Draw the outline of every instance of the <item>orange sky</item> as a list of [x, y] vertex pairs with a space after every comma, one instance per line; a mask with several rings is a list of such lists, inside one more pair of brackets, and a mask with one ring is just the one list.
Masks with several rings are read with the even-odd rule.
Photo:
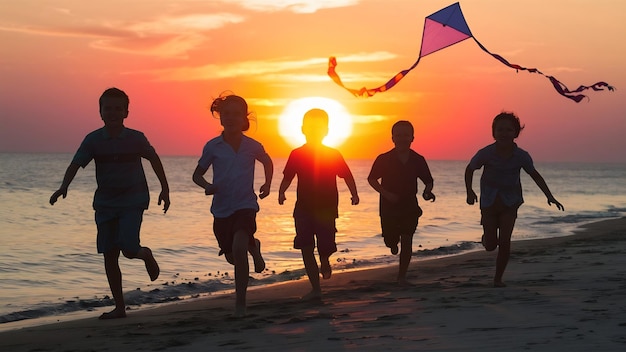
[[258, 118], [248, 135], [262, 142], [272, 157], [286, 157], [291, 148], [278, 132], [278, 118], [288, 104], [296, 99], [314, 96], [336, 99], [347, 108], [354, 122], [352, 135], [339, 148], [346, 158], [371, 158], [391, 148], [390, 126], [399, 119], [411, 120], [416, 128], [414, 148], [428, 159], [468, 160], [480, 147], [491, 143], [490, 120], [503, 110], [516, 112], [526, 126], [517, 142], [539, 161], [591, 161], [626, 162], [626, 39], [626, 2], [607, 0], [530, 0], [524, 1], [476, 0], [459, 2], [473, 35], [488, 49], [519, 65], [537, 68], [572, 88], [604, 80], [617, 88], [614, 92], [588, 92], [589, 99], [578, 104], [557, 94], [546, 77], [525, 72], [517, 73], [485, 53], [470, 39], [423, 58], [417, 68], [391, 90], [366, 99], [354, 97], [331, 81], [326, 74], [328, 56], [338, 57], [338, 71], [345, 83], [353, 88], [380, 86], [400, 70], [411, 67], [419, 52], [425, 17], [454, 1], [372, 0], [305, 1], [287, 0], [128, 1], [22, 0], [0, 2], [0, 151], [51, 152], [74, 152], [86, 134], [102, 125], [98, 112], [98, 96], [111, 85], [125, 90], [132, 100], [126, 126], [143, 131], [161, 155], [200, 155], [203, 144], [220, 132], [219, 122], [211, 117], [206, 106], [223, 91], [230, 90], [246, 98]]

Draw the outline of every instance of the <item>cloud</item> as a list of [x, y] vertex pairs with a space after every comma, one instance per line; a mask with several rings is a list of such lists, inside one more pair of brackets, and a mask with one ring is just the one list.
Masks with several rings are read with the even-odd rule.
[[207, 32], [216, 29], [232, 24], [240, 23], [245, 20], [244, 16], [227, 13], [219, 13], [215, 14], [197, 14], [184, 16], [159, 18], [154, 20], [131, 23], [123, 27], [133, 35], [128, 36], [104, 39], [92, 43], [93, 47], [104, 50], [118, 51], [135, 54], [165, 57], [176, 57], [185, 58], [188, 52], [202, 45], [207, 39]]
[[188, 52], [202, 45], [207, 39], [207, 32], [232, 24], [240, 23], [246, 20], [244, 16], [228, 13], [217, 13], [213, 14], [196, 14], [181, 16], [162, 17], [149, 20], [131, 22], [90, 20], [88, 24], [82, 23], [63, 25], [34, 26], [26, 25], [0, 25], [0, 31], [8, 31], [34, 35], [95, 38], [89, 45], [95, 49], [142, 55], [185, 58]]
[[14, 32], [33, 35], [68, 37], [82, 37], [91, 38], [114, 37], [125, 36], [131, 34], [127, 31], [118, 29], [99, 26], [82, 26], [78, 27], [60, 26], [32, 26], [10, 25], [0, 25], [0, 31]]
[[344, 56], [337, 56], [337, 60], [341, 62], [367, 62], [384, 61], [394, 59], [398, 57], [398, 55], [389, 52], [383, 51], [377, 51], [379, 52], [365, 53], [364, 52], [360, 53], [352, 54]]
[[166, 81], [184, 81], [207, 80], [219, 79], [237, 77], [245, 77], [263, 75], [280, 72], [305, 68], [305, 67], [318, 66], [327, 63], [327, 58], [313, 58], [302, 60], [266, 61], [247, 61], [221, 65], [211, 64], [195, 67], [177, 67], [168, 69], [134, 72], [136, 74], [149, 74], [155, 76], [157, 80]]
[[193, 31], [204, 31], [211, 30], [223, 27], [228, 24], [244, 22], [244, 16], [228, 13], [218, 13], [216, 14], [197, 14], [175, 17], [170, 17], [160, 18], [150, 21], [134, 23], [128, 26], [129, 29], [138, 33], [177, 33]]
[[358, 4], [360, 0], [222, 0], [223, 2], [231, 4], [237, 4], [242, 7], [250, 10], [262, 12], [276, 12], [285, 10], [297, 13], [314, 13], [321, 9], [332, 8], [337, 8], [351, 6]]
[[[305, 70], [314, 68], [317, 73], [319, 67], [325, 67], [328, 63], [328, 57], [317, 57], [298, 60], [292, 60], [284, 59], [256, 61], [246, 61], [219, 65], [211, 64], [193, 67], [178, 67], [146, 71], [129, 72], [126, 74], [145, 74], [154, 76], [157, 81], [189, 81], [222, 79], [227, 78], [261, 76], [261, 79], [288, 82], [321, 82], [329, 79], [325, 74], [320, 74], [301, 72]], [[395, 58], [398, 56], [388, 52], [375, 52], [371, 53], [360, 53], [341, 57], [344, 62], [378, 62]], [[374, 74], [370, 73], [349, 73], [342, 76], [345, 81], [380, 81], [389, 79], [389, 73]]]

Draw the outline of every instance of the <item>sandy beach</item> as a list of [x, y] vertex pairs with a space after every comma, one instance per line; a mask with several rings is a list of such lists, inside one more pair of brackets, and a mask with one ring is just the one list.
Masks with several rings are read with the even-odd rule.
[[504, 277], [507, 288], [492, 288], [495, 254], [479, 251], [452, 257], [413, 262], [409, 274], [413, 287], [400, 287], [394, 283], [397, 266], [347, 272], [335, 272], [331, 279], [323, 281], [323, 302], [302, 302], [299, 297], [307, 293], [310, 287], [306, 279], [248, 290], [248, 316], [242, 319], [231, 318], [234, 295], [223, 295], [186, 301], [157, 308], [129, 311], [126, 319], [99, 321], [95, 312], [93, 317], [7, 331], [0, 333], [0, 351], [179, 351], [245, 350], [264, 351], [418, 350], [423, 351], [565, 351], [626, 351], [626, 217], [587, 225], [570, 237], [514, 242], [512, 257]]

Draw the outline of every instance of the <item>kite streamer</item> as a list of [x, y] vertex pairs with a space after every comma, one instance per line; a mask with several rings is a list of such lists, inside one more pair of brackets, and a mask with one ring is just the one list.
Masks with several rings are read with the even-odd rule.
[[328, 74], [333, 81], [356, 96], [366, 96], [370, 97], [377, 93], [389, 90], [418, 65], [420, 58], [472, 37], [481, 49], [505, 65], [518, 71], [522, 70], [543, 75], [549, 79], [558, 93], [579, 103], [586, 96], [580, 93], [585, 90], [590, 89], [597, 91], [606, 89], [613, 92], [614, 88], [605, 82], [600, 82], [587, 86], [580, 85], [576, 90], [570, 90], [562, 83], [554, 77], [544, 74], [536, 68], [528, 68], [510, 63], [499, 55], [490, 52], [473, 36], [461, 11], [459, 3], [457, 2], [432, 14], [425, 18], [423, 36], [419, 55], [417, 60], [411, 67], [400, 72], [383, 85], [376, 88], [369, 89], [364, 87], [360, 89], [353, 89], [345, 86], [336, 72], [337, 61], [335, 57], [329, 57]]

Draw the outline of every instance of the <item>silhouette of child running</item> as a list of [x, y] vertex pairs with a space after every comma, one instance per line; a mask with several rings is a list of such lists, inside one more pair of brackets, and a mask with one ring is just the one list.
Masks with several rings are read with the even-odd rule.
[[517, 211], [523, 202], [522, 189], [520, 179], [520, 170], [524, 169], [530, 176], [545, 195], [550, 206], [553, 202], [558, 209], [563, 211], [564, 207], [554, 198], [542, 176], [535, 168], [530, 154], [517, 146], [514, 141], [519, 135], [523, 128], [518, 117], [512, 113], [504, 112], [495, 117], [492, 124], [492, 135], [496, 142], [479, 150], [470, 161], [465, 170], [465, 182], [467, 194], [467, 204], [472, 205], [477, 201], [477, 197], [472, 188], [473, 176], [474, 171], [484, 167], [480, 181], [480, 197], [481, 223], [484, 231], [481, 242], [487, 251], [492, 251], [499, 247], [496, 262], [496, 270], [494, 278], [494, 287], [506, 287], [502, 278], [510, 257], [511, 247], [511, 238], [517, 215]]
[[420, 179], [424, 184], [423, 199], [435, 202], [435, 196], [432, 192], [433, 186], [433, 179], [425, 158], [410, 148], [414, 138], [414, 130], [412, 124], [408, 121], [398, 121], [392, 127], [392, 140], [394, 144], [393, 149], [378, 156], [373, 163], [368, 179], [369, 184], [380, 194], [380, 207], [379, 212], [381, 220], [382, 235], [386, 246], [390, 248], [393, 255], [398, 254], [398, 244], [401, 244], [397, 282], [401, 285], [407, 285], [406, 275], [412, 255], [412, 240], [418, 225], [419, 218], [422, 214], [422, 210], [419, 206], [417, 197], [418, 187], [417, 179]]
[[[273, 173], [273, 163], [261, 144], [242, 133], [249, 129], [249, 115], [247, 102], [241, 97], [234, 95], [224, 95], [212, 101], [211, 112], [218, 115], [224, 130], [221, 134], [207, 142], [192, 177], [194, 182], [204, 189], [206, 195], [213, 195], [211, 211], [214, 217], [213, 231], [220, 247], [219, 255], [224, 254], [227, 261], [235, 267], [235, 284], [236, 290], [235, 317], [242, 317], [246, 315], [246, 296], [249, 279], [249, 269], [248, 252], [253, 256], [255, 272], [260, 273], [265, 269], [265, 263], [261, 255], [260, 240], [253, 238], [256, 231], [256, 213], [260, 210], [254, 190], [254, 177], [255, 161], [258, 160], [264, 166], [265, 182], [260, 188], [259, 198], [263, 199], [269, 194]], [[204, 175], [212, 165], [213, 175], [212, 183], [207, 182]]]
[[158, 200], [158, 204], [164, 203], [164, 213], [170, 206], [168, 182], [159, 157], [142, 132], [126, 128], [124, 122], [128, 115], [129, 98], [126, 93], [116, 88], [109, 88], [100, 96], [100, 114], [105, 126], [92, 132], [85, 137], [67, 169], [60, 188], [50, 197], [50, 204], [54, 206], [59, 196], [66, 197], [69, 186], [80, 167], [85, 167], [94, 159], [96, 166], [97, 189], [94, 196], [93, 205], [97, 230], [97, 253], [103, 253], [106, 274], [115, 304], [115, 310], [101, 314], [100, 319], [126, 318], [125, 304], [122, 288], [122, 277], [119, 261], [120, 252], [129, 259], [143, 259], [151, 281], [158, 279], [160, 270], [150, 248], [140, 246], [140, 229], [144, 210], [149, 206], [149, 191], [142, 164], [141, 157], [149, 160], [162, 188]]
[[[343, 178], [351, 194], [352, 205], [357, 205], [359, 201], [355, 180], [348, 166], [339, 151], [321, 144], [328, 131], [328, 122], [329, 118], [326, 112], [320, 109], [311, 109], [303, 115], [302, 130], [307, 143], [291, 152], [283, 172], [284, 176], [279, 188], [278, 202], [282, 205], [286, 199], [285, 192], [297, 174], [298, 179], [297, 188], [297, 196], [293, 213], [296, 235], [294, 241], [294, 248], [301, 250], [306, 272], [312, 287], [311, 292], [304, 296], [305, 300], [321, 298], [320, 271], [324, 279], [329, 279], [332, 274], [329, 258], [337, 249], [335, 238], [336, 230], [335, 221], [338, 216], [338, 193], [336, 177]], [[316, 241], [320, 262], [319, 268], [314, 253]]]

